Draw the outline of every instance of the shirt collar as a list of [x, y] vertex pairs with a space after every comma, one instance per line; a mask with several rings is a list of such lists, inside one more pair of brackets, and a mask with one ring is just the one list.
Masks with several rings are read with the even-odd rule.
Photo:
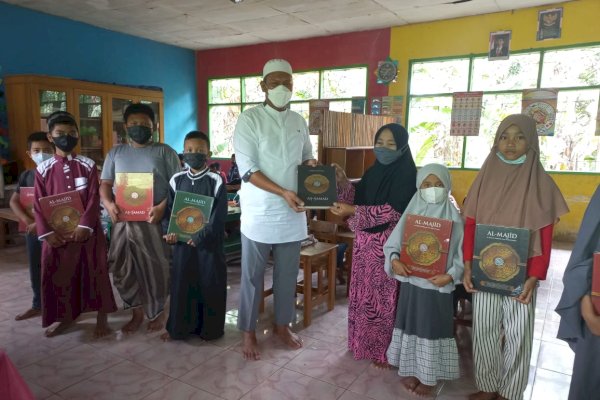
[[208, 172], [209, 168], [207, 167], [204, 168], [204, 169], [199, 172], [194, 174], [190, 168], [187, 169], [187, 174], [188, 178], [192, 180], [196, 180], [201, 178]]

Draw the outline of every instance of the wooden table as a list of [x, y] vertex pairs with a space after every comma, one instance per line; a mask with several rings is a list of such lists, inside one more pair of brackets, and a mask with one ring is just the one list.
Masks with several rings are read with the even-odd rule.
[[15, 222], [18, 223], [19, 221], [18, 217], [14, 213], [10, 208], [0, 208], [0, 248], [4, 248], [6, 244], [7, 237], [6, 233], [7, 233], [8, 224], [11, 222]]
[[348, 245], [347, 254], [347, 261], [346, 265], [347, 269], [347, 291], [346, 295], [348, 297], [351, 278], [352, 263], [353, 247], [355, 237], [355, 233], [351, 231], [338, 231], [336, 234], [336, 242], [341, 243], [345, 243]]

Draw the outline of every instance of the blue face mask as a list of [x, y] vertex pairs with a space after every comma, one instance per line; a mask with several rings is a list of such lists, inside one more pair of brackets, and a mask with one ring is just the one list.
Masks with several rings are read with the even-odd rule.
[[381, 164], [388, 165], [394, 162], [400, 158], [404, 154], [408, 148], [408, 144], [407, 144], [398, 150], [392, 150], [386, 147], [374, 147], [374, 153], [376, 158]]
[[510, 160], [506, 159], [502, 153], [498, 151], [496, 154], [500, 160], [502, 160], [504, 163], [514, 165], [518, 165], [523, 164], [526, 160], [526, 154], [524, 154], [520, 157], [514, 160]]

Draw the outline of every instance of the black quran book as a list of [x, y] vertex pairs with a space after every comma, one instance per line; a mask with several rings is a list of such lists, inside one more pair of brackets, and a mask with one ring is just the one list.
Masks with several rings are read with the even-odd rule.
[[517, 296], [521, 294], [527, 275], [527, 265], [530, 235], [529, 229], [477, 224], [476, 229], [473, 261], [472, 266], [472, 283], [477, 290], [509, 296]]
[[304, 203], [304, 208], [311, 209], [326, 209], [332, 207], [337, 198], [337, 193], [335, 172], [335, 168], [331, 166], [320, 165], [314, 167], [302, 165], [298, 167], [298, 187], [297, 194]]

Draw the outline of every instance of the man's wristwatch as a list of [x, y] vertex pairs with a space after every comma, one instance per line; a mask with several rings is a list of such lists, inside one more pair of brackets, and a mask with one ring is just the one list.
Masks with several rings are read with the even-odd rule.
[[247, 183], [248, 182], [250, 181], [250, 178], [254, 172], [254, 171], [249, 170], [249, 171], [245, 173], [242, 177], [242, 180]]

